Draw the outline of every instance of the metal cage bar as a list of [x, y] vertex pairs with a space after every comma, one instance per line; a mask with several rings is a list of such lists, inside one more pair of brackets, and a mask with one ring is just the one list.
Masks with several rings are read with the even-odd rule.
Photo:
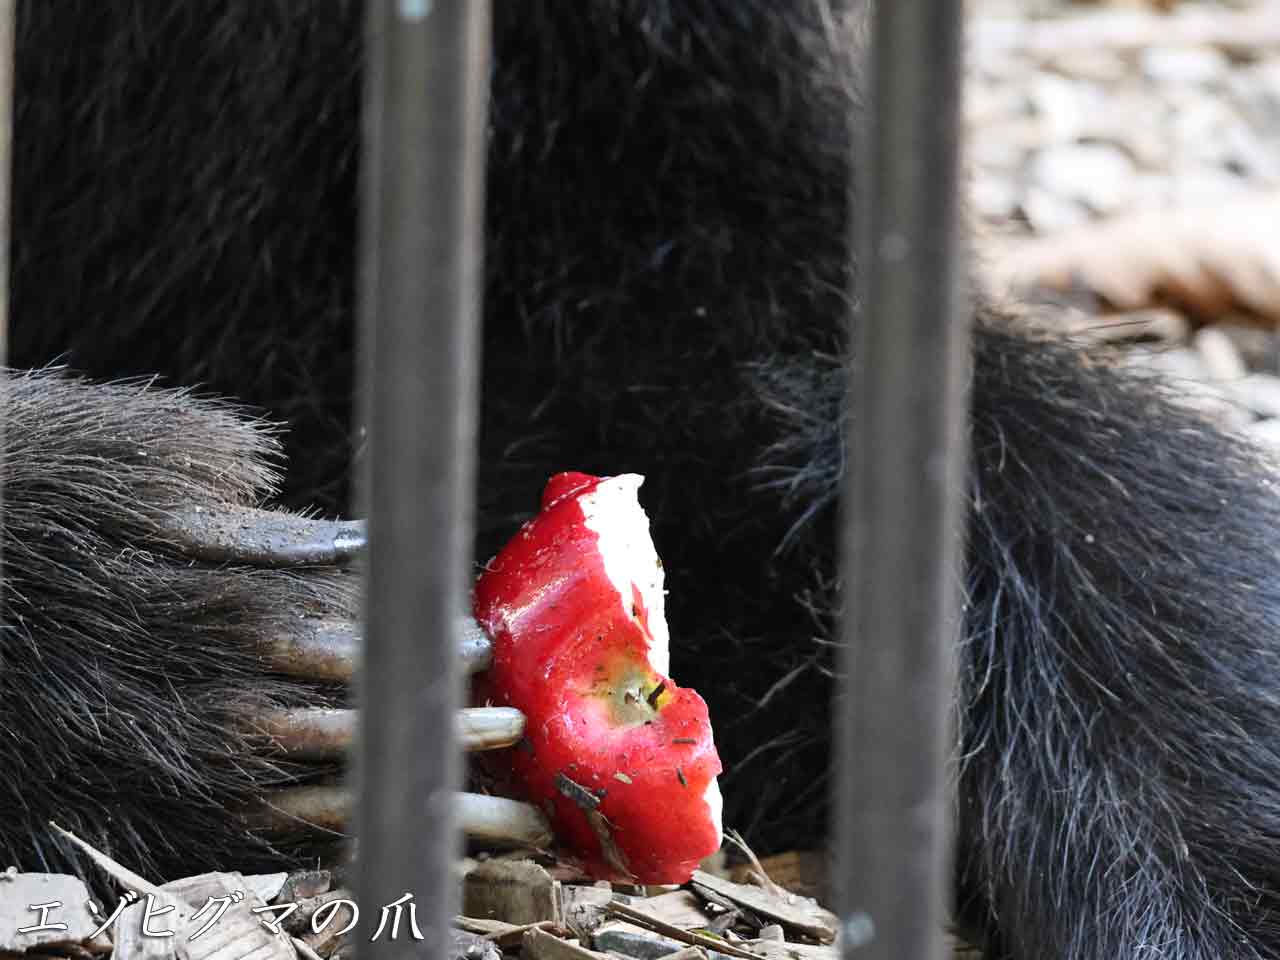
[[[14, 79], [16, 0], [0, 0], [0, 369], [7, 363], [9, 287], [9, 270], [12, 226], [10, 205], [13, 123], [13, 91]], [[0, 417], [0, 430], [4, 420]]]
[[[16, 0], [0, 0], [0, 392], [7, 392], [8, 335], [9, 317], [9, 286], [12, 233], [11, 198], [12, 180], [12, 151], [14, 111]], [[4, 459], [7, 448], [7, 404], [0, 395], [0, 517], [3, 512], [4, 499], [3, 478], [6, 473]], [[7, 590], [7, 582], [3, 576], [3, 552], [0, 550], [0, 590]]]
[[368, 457], [362, 468], [362, 498], [370, 509], [365, 648], [358, 686], [361, 711], [357, 778], [360, 786], [357, 825], [361, 957], [371, 960], [424, 955], [406, 916], [394, 941], [386, 932], [373, 943], [381, 907], [411, 893], [426, 946], [442, 957], [456, 904], [451, 866], [459, 848], [453, 808], [461, 765], [453, 728], [462, 680], [452, 636], [463, 603], [472, 544], [483, 228], [484, 149], [490, 36], [487, 0], [379, 0], [369, 6], [361, 323], [362, 422], [368, 427]]
[[863, 234], [858, 238], [860, 298], [851, 381], [850, 455], [843, 536], [846, 612], [837, 739], [837, 889], [846, 956], [894, 960], [943, 957], [950, 878], [951, 819], [946, 767], [950, 748], [965, 451], [962, 432], [966, 401], [969, 316], [959, 255], [957, 192], [962, 3], [895, 0], [876, 5], [870, 72], [872, 115], [860, 138], [863, 179], [853, 187]]

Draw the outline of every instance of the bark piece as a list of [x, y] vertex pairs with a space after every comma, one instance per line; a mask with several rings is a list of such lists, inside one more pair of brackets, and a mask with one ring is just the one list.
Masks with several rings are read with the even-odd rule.
[[561, 923], [559, 884], [553, 880], [544, 868], [529, 860], [489, 860], [479, 864], [467, 874], [464, 884], [463, 913], [469, 917], [498, 920], [514, 925], [534, 924], [546, 921]]

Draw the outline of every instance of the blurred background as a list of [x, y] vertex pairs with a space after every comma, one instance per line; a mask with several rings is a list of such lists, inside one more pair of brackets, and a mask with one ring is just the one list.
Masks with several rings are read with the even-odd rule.
[[1032, 307], [1010, 306], [1034, 320], [1087, 338], [1116, 341], [1124, 362], [1172, 373], [1183, 398], [1228, 427], [1244, 431], [1280, 451], [1280, 142], [1280, 3], [1275, 0], [968, 0], [969, 34], [965, 117], [969, 215], [977, 227], [981, 280], [999, 297], [1012, 292]]

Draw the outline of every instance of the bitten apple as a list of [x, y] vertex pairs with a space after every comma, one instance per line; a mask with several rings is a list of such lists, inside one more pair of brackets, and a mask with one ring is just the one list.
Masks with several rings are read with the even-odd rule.
[[540, 514], [527, 523], [489, 564], [475, 586], [474, 615], [493, 641], [493, 666], [476, 680], [476, 702], [518, 708], [527, 718], [525, 738], [515, 749], [496, 757], [513, 791], [544, 809], [565, 851], [596, 878], [638, 883], [682, 883], [722, 841], [721, 802], [717, 778], [721, 768], [705, 703], [695, 691], [678, 687], [669, 676], [668, 632], [664, 612], [663, 573], [637, 493], [643, 478], [635, 474], [604, 478], [563, 472], [547, 482]]

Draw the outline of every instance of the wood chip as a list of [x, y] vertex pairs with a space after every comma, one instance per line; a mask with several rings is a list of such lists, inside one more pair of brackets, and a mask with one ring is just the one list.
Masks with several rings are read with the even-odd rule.
[[608, 955], [595, 952], [576, 943], [555, 936], [537, 927], [526, 930], [522, 942], [522, 953], [527, 960], [604, 960]]
[[[722, 936], [740, 920], [751, 915], [736, 907], [732, 907], [725, 910], [721, 915], [714, 918], [707, 926], [708, 932]], [[752, 925], [759, 927], [759, 922]]]
[[[265, 906], [244, 877], [236, 873], [204, 875], [164, 885], [162, 889], [185, 901], [190, 908], [207, 910], [205, 915], [189, 919], [177, 945], [177, 957], [191, 960], [296, 960], [297, 952], [290, 936], [282, 930], [273, 933], [262, 921], [262, 915], [252, 912]], [[220, 917], [210, 923], [220, 906], [216, 901], [228, 897], [233, 898]], [[117, 945], [117, 951], [122, 958], [131, 957]], [[136, 905], [131, 910], [139, 912], [141, 905]]]
[[[0, 951], [23, 952], [33, 948], [67, 944], [87, 943], [99, 949], [109, 948], [110, 941], [104, 934], [90, 942], [90, 936], [100, 924], [85, 907], [91, 897], [84, 883], [78, 878], [66, 875], [41, 873], [0, 873]], [[42, 924], [65, 926], [66, 929], [28, 930]], [[45, 911], [30, 909], [33, 905], [59, 903]], [[19, 933], [25, 927], [29, 932]]]
[[282, 891], [289, 876], [287, 872], [278, 872], [278, 873], [244, 876], [245, 890], [251, 890], [262, 903], [272, 903]]
[[647, 913], [667, 923], [684, 928], [701, 928], [709, 925], [711, 918], [704, 908], [702, 899], [689, 890], [678, 890], [645, 899], [637, 904]]
[[[296, 872], [288, 877], [284, 885], [278, 894], [278, 902], [299, 902], [329, 892], [332, 882], [332, 876], [330, 870], [307, 870]], [[264, 898], [270, 902], [270, 898]]]
[[486, 918], [475, 918], [460, 915], [455, 917], [454, 924], [457, 928], [488, 939], [512, 931], [525, 931], [526, 927]]
[[680, 942], [701, 947], [734, 957], [749, 958], [753, 955], [737, 948], [726, 942], [706, 935], [686, 931], [634, 907], [615, 902], [609, 905], [609, 912], [639, 926], [655, 931]]
[[[501, 960], [502, 954], [495, 943], [462, 930], [450, 930], [447, 960]], [[429, 956], [433, 955], [433, 951], [425, 951], [423, 955]]]
[[706, 960], [707, 956], [707, 952], [699, 947], [693, 946], [689, 946], [667, 956], [666, 960]]
[[[827, 855], [819, 851], [790, 851], [761, 859], [759, 865], [776, 885], [794, 894], [814, 899], [819, 903], [829, 903]], [[728, 879], [740, 884], [751, 884], [755, 867], [751, 864], [742, 864], [732, 869], [728, 875]], [[1092, 322], [1099, 323], [1098, 318], [1094, 317]]]
[[[106, 872], [140, 897], [139, 901], [121, 911], [112, 928], [116, 956], [126, 960], [296, 960], [297, 953], [290, 937], [282, 930], [273, 933], [252, 910], [265, 905], [239, 873], [203, 874], [178, 880], [159, 887], [110, 858], [71, 833], [51, 823], [54, 828], [87, 854]], [[230, 897], [225, 909], [219, 914], [220, 905], [209, 900]]]
[[476, 935], [505, 949], [515, 948], [521, 944], [524, 933], [531, 929], [548, 929], [554, 932], [564, 929], [549, 921], [542, 921], [534, 924], [516, 925], [497, 920], [472, 918], [461, 916], [455, 918], [455, 926], [462, 930]]
[[824, 944], [834, 943], [836, 935], [838, 919], [814, 901], [792, 894], [775, 895], [761, 888], [737, 883], [717, 877], [703, 871], [695, 871], [692, 881], [762, 916], [770, 918], [795, 932]]
[[[348, 890], [342, 888], [297, 901], [297, 909], [285, 915], [282, 910], [280, 924], [286, 931], [296, 935], [302, 935], [310, 930], [311, 921], [317, 910], [333, 900], [354, 900], [353, 894]], [[335, 929], [345, 925], [345, 918], [341, 924], [335, 922]], [[348, 907], [332, 908], [342, 910], [344, 914]]]
[[560, 896], [559, 885], [542, 866], [527, 860], [491, 860], [480, 863], [467, 874], [464, 884], [463, 913], [469, 917], [500, 920], [513, 925], [535, 924], [544, 921], [561, 922], [559, 908]]
[[690, 946], [624, 921], [611, 920], [596, 931], [592, 938], [592, 943], [596, 950], [636, 960], [666, 960], [675, 955], [687, 955], [688, 950], [697, 950], [700, 954], [713, 960], [727, 960], [724, 954], [694, 946]]
[[750, 942], [749, 948], [753, 955], [771, 960], [839, 960], [839, 950], [833, 945], [802, 944], [767, 940], [757, 940]]
[[[143, 895], [141, 900], [122, 911], [112, 927], [116, 956], [130, 960], [176, 960], [180, 957], [185, 958], [184, 940], [199, 928], [188, 926], [195, 911], [173, 894], [162, 891]], [[147, 916], [149, 896], [151, 916]]]
[[580, 937], [588, 937], [606, 919], [608, 906], [616, 896], [611, 888], [579, 885], [562, 885], [561, 890], [561, 914], [564, 924]]

